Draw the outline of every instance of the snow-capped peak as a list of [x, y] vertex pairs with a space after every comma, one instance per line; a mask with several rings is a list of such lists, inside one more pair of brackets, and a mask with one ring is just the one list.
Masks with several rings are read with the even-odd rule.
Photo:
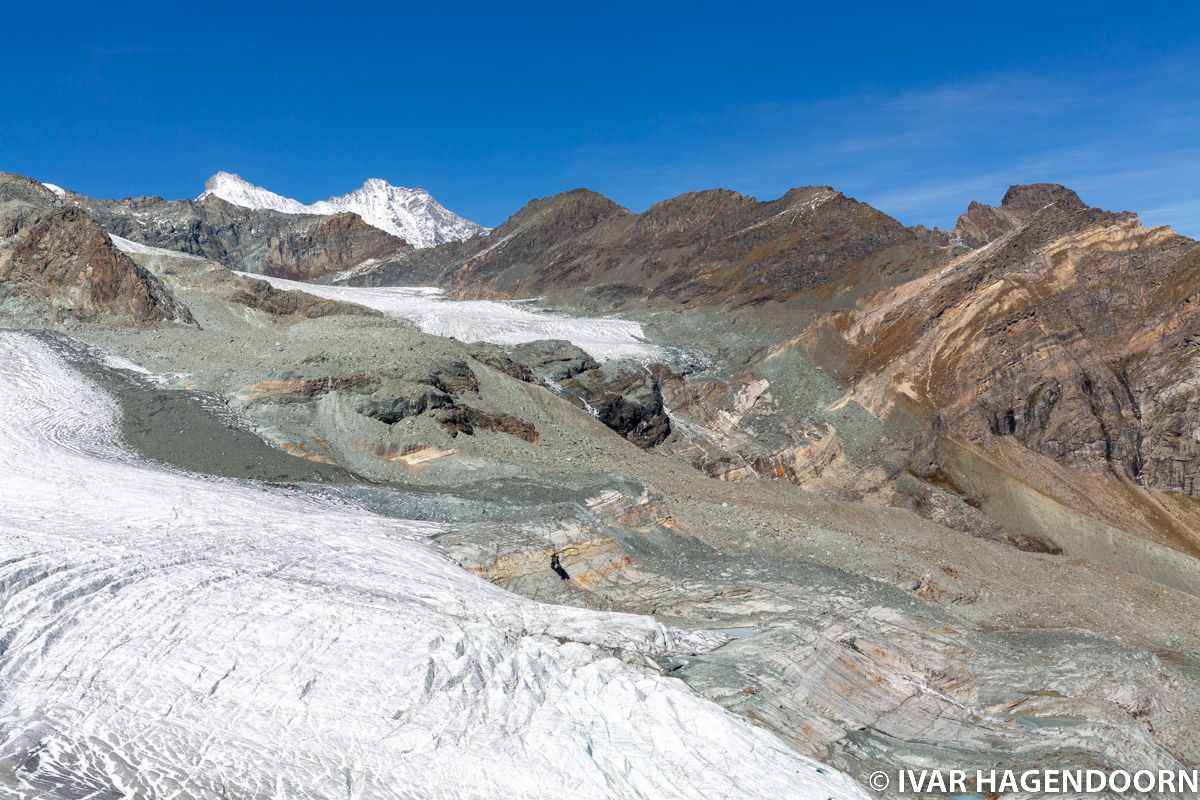
[[283, 197], [268, 190], [250, 183], [238, 175], [222, 171], [216, 173], [205, 182], [205, 190], [196, 200], [202, 200], [207, 197], [214, 196], [238, 206], [255, 209], [269, 209], [292, 214], [310, 213], [307, 207], [298, 201]]
[[242, 207], [257, 209], [269, 209], [285, 213], [329, 215], [346, 212], [357, 213], [365, 222], [401, 238], [417, 248], [430, 247], [445, 242], [462, 240], [487, 232], [486, 228], [453, 213], [438, 203], [425, 189], [394, 186], [379, 178], [369, 178], [355, 191], [311, 204], [304, 204], [250, 183], [235, 174], [219, 172], [208, 179], [198, 200], [213, 196]]

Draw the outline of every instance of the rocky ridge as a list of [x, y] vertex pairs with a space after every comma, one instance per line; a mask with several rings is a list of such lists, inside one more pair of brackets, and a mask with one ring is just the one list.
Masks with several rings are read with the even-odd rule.
[[81, 319], [112, 317], [143, 323], [162, 321], [191, 322], [188, 310], [178, 303], [158, 278], [144, 269], [115, 247], [105, 230], [90, 214], [62, 200], [54, 191], [32, 180], [7, 173], [0, 173], [0, 304], [36, 315], [45, 314], [58, 318], [67, 315]]
[[844, 301], [875, 284], [897, 281], [942, 251], [917, 231], [828, 187], [796, 188], [777, 200], [762, 202], [735, 192], [719, 190], [691, 193], [660, 203], [637, 215], [593, 192], [577, 190], [534, 201], [484, 237], [415, 253], [388, 265], [356, 275], [350, 282], [363, 286], [406, 282], [406, 272], [439, 273], [444, 284], [467, 296], [564, 298], [592, 307], [610, 309], [653, 304], [675, 307], [743, 306], [805, 298], [821, 303], [825, 290], [838, 281], [854, 283], [855, 290], [839, 299]]
[[377, 264], [411, 249], [404, 241], [366, 223], [352, 212], [326, 216], [242, 208], [214, 196], [195, 201], [174, 201], [157, 198], [134, 198], [118, 201], [98, 200], [70, 194], [68, 199], [91, 213], [113, 234], [145, 245], [201, 256], [239, 270], [299, 280], [313, 280], [341, 272]]
[[[1192, 553], [1200, 553], [1200, 518], [1190, 498], [1195, 492], [1196, 449], [1188, 432], [1197, 401], [1193, 363], [1188, 344], [1200, 328], [1194, 295], [1200, 261], [1200, 245], [1165, 228], [1144, 229], [1133, 214], [1104, 212], [1087, 207], [1069, 190], [1041, 185], [1012, 188], [997, 211], [975, 205], [967, 217], [1005, 220], [1005, 229], [991, 228], [990, 240], [946, 266], [820, 322], [809, 334], [813, 353], [839, 353], [837, 367], [859, 402], [883, 419], [897, 413], [928, 421], [929, 429], [913, 452], [915, 474], [951, 485], [961, 481], [936, 443], [950, 440], [1008, 465], [1000, 470], [1032, 476], [1033, 464], [1019, 465], [1045, 457], [1039, 489], [1110, 523]], [[1083, 501], [1065, 473], [1107, 483], [1110, 510]], [[845, 349], [827, 347], [832, 339], [846, 344]], [[1068, 471], [1055, 476], [1051, 463]]]

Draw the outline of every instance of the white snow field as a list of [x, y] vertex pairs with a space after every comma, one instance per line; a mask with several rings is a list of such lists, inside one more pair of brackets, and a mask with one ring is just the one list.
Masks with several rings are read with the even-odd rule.
[[139, 460], [118, 443], [119, 411], [113, 400], [35, 337], [0, 331], [0, 789], [5, 796], [51, 798], [546, 798], [866, 798], [853, 780], [792, 751], [780, 739], [693, 693], [684, 683], [611, 657], [604, 646], [645, 654], [700, 650], [716, 645], [714, 634], [666, 629], [651, 618], [544, 605], [507, 593], [464, 572], [426, 540], [438, 526], [390, 519], [278, 489], [177, 473]]
[[669, 356], [668, 349], [647, 342], [642, 324], [633, 321], [614, 318], [570, 317], [541, 310], [526, 303], [511, 303], [491, 301], [459, 300], [445, 296], [440, 289], [427, 287], [389, 287], [369, 288], [313, 284], [248, 273], [237, 273], [244, 276], [264, 280], [281, 289], [301, 291], [324, 298], [362, 305], [414, 323], [423, 332], [440, 336], [452, 336], [463, 341], [510, 345], [546, 339], [568, 340], [600, 361], [616, 358], [627, 358], [645, 361], [666, 360]]

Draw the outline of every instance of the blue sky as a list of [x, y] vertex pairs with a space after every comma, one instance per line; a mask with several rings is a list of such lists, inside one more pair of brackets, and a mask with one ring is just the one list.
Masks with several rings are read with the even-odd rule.
[[584, 185], [636, 210], [685, 191], [723, 186], [770, 199], [797, 185], [830, 184], [911, 224], [950, 226], [971, 199], [997, 203], [1008, 184], [1044, 180], [1069, 184], [1094, 206], [1139, 211], [1145, 220], [1200, 237], [1200, 3], [1042, 3], [643, 3], [405, 4], [231, 3], [11, 4], [4, 11], [6, 62], [0, 78], [0, 167], [96, 196], [195, 197], [207, 175], [222, 168], [305, 202], [349, 190], [369, 176], [427, 188], [452, 210], [493, 226], [533, 198]]

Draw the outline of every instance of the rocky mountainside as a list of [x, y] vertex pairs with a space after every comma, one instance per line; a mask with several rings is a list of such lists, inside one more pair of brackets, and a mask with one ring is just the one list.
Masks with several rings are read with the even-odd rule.
[[[964, 448], [990, 463], [997, 475], [1009, 474], [1068, 506], [1194, 554], [1200, 554], [1200, 514], [1194, 502], [1200, 453], [1194, 422], [1200, 403], [1200, 379], [1194, 349], [1200, 335], [1200, 244], [1164, 228], [1145, 229], [1134, 215], [1088, 208], [1075, 193], [1058, 185], [1013, 186], [997, 209], [974, 203], [957, 225], [963, 241], [977, 247], [943, 268], [878, 294], [815, 325], [808, 335], [811, 351], [836, 366], [855, 400], [883, 419], [893, 414], [915, 417], [928, 426], [912, 468], [923, 477], [963, 489], [972, 482]], [[999, 503], [982, 501], [1003, 516]]]
[[379, 265], [412, 249], [403, 240], [370, 225], [354, 213], [344, 212], [330, 216], [249, 209], [210, 195], [196, 201], [170, 200], [154, 197], [134, 198], [116, 201], [69, 195], [69, 199], [92, 213], [110, 232], [134, 242], [209, 258], [233, 269], [299, 280], [313, 280], [343, 272]]
[[560, 296], [599, 307], [618, 308], [633, 304], [666, 304], [674, 306], [752, 305], [804, 298], [826, 302], [830, 285], [855, 286], [843, 301], [872, 286], [895, 281], [938, 260], [941, 251], [927, 231], [907, 228], [888, 216], [827, 187], [793, 189], [778, 200], [762, 202], [732, 191], [716, 190], [681, 195], [635, 215], [593, 191], [577, 190], [532, 202], [485, 237], [423, 251], [357, 276], [353, 281], [364, 285], [404, 282], [409, 272], [440, 272], [446, 284], [462, 294], [509, 297]]
[[357, 190], [308, 205], [283, 197], [246, 181], [239, 176], [225, 172], [217, 172], [205, 182], [205, 190], [196, 200], [216, 197], [241, 207], [258, 210], [267, 209], [289, 214], [338, 215], [348, 213], [356, 214], [367, 223], [407, 242], [415, 248], [426, 248], [449, 242], [468, 239], [485, 233], [487, 229], [450, 211], [439, 203], [424, 189], [393, 186], [380, 179], [368, 179]]
[[54, 190], [27, 178], [0, 172], [0, 304], [14, 312], [57, 317], [67, 315], [83, 319], [111, 316], [142, 322], [167, 320], [190, 321], [188, 310], [178, 303], [160, 281], [115, 247], [104, 228], [89, 214], [72, 204], [64, 202]]
[[[1189, 350], [1182, 343], [1194, 336], [1190, 295], [1196, 244], [1167, 230], [1143, 230], [1133, 216], [1088, 208], [1075, 193], [1059, 185], [1013, 186], [997, 207], [973, 202], [950, 233], [908, 227], [827, 187], [797, 189], [766, 203], [723, 190], [687, 194], [634, 214], [596, 193], [580, 189], [532, 202], [490, 234], [420, 250], [406, 247], [350, 215], [330, 218], [237, 207], [220, 200], [99, 202], [81, 199], [113, 232], [136, 241], [214, 258], [231, 267], [306, 280], [372, 285], [441, 283], [460, 296], [505, 298], [541, 296], [564, 305], [647, 314], [711, 355], [713, 368], [687, 375], [665, 368], [629, 373], [645, 396], [630, 405], [634, 384], [601, 372], [556, 383], [635, 441], [689, 461], [706, 474], [737, 481], [777, 478], [848, 497], [874, 497], [973, 533], [1036, 548], [1060, 548], [1068, 536], [1041, 515], [983, 499], [974, 476], [988, 470], [992, 482], [1036, 474], [1035, 490], [1083, 527], [1103, 526], [1192, 553], [1200, 546], [1200, 517], [1188, 498], [1194, 491], [1197, 447], [1185, 422], [1193, 407]], [[295, 211], [285, 200], [256, 195], [253, 202]], [[1083, 479], [1101, 482], [1090, 495], [1076, 490]]]
[[672, 433], [654, 444], [715, 476], [741, 481], [774, 477], [848, 497], [874, 497], [970, 532], [1027, 548], [1081, 552], [1100, 538], [1126, 535], [1189, 553], [1200, 553], [1200, 513], [1193, 501], [1198, 446], [1187, 421], [1196, 409], [1189, 342], [1199, 334], [1190, 287], [1196, 285], [1197, 244], [1166, 229], [1144, 229], [1131, 214], [1093, 210], [1065, 186], [1039, 184], [1012, 187], [997, 207], [973, 202], [950, 233], [907, 227], [826, 187], [798, 189], [767, 203], [722, 190], [683, 195], [635, 215], [595, 193], [579, 190], [532, 202], [486, 237], [409, 254], [350, 279], [363, 284], [406, 282], [414, 271], [434, 275], [460, 295], [504, 298], [538, 296], [578, 307], [635, 310], [686, 336], [697, 336], [686, 315], [716, 313], [729, 334], [707, 342], [715, 368], [691, 375], [657, 367], [652, 374], [672, 419]]
[[[1200, 564], [1190, 549], [1192, 444], [1195, 242], [1089, 207], [1061, 186], [1015, 187], [996, 209], [974, 204], [954, 233], [905, 228], [881, 213], [822, 188], [765, 203], [720, 191], [686, 196], [637, 215], [582, 190], [535, 202], [487, 238], [368, 257], [378, 229], [346, 219], [240, 208], [221, 200], [92, 202], [7, 175], [0, 183], [0, 486], [0, 579], [11, 595], [0, 614], [0, 715], [37, 734], [0, 741], [0, 784], [37, 794], [153, 793], [166, 784], [204, 795], [252, 795], [266, 785], [322, 800], [357, 790], [394, 798], [439, 781], [485, 795], [553, 791], [581, 796], [863, 797], [854, 782], [878, 770], [996, 764], [1034, 768], [1177, 769], [1200, 763], [1200, 719], [1177, 700], [1200, 692]], [[504, 297], [542, 286], [560, 305], [464, 301], [424, 291], [248, 279], [220, 266], [262, 268], [275, 251], [328, 282], [335, 264], [366, 280], [426, 273], [463, 293]], [[623, 307], [622, 318], [581, 318], [573, 306]]]

